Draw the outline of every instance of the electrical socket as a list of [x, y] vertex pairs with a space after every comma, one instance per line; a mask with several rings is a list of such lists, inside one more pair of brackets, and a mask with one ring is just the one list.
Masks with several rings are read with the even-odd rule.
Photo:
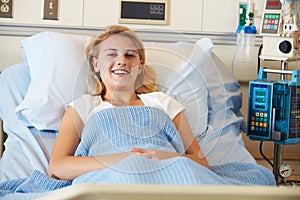
[[14, 0], [0, 0], [0, 17], [3, 18], [13, 18], [13, 14], [12, 13], [13, 9], [12, 5], [13, 5], [12, 1]]
[[58, 20], [58, 0], [44, 0], [44, 12], [43, 19], [52, 20]]

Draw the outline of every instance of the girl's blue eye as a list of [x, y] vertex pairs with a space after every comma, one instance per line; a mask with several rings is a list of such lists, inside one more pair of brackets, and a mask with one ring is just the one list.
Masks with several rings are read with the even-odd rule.
[[116, 53], [108, 53], [107, 56], [114, 57], [118, 56], [117, 55]]
[[136, 54], [132, 53], [128, 53], [124, 55], [126, 55], [126, 57], [132, 57], [132, 58], [136, 57]]

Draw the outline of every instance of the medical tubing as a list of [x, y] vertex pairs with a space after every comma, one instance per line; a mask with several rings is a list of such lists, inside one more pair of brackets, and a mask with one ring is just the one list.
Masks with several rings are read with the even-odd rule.
[[[236, 46], [235, 51], [232, 62], [231, 67], [231, 72], [233, 75], [234, 71], [234, 66], [238, 51], [239, 51], [239, 47], [241, 42], [241, 40], [242, 39], [238, 38], [236, 40]], [[236, 36], [239, 37], [239, 35]]]
[[274, 169], [274, 166], [272, 162], [267, 158], [263, 152], [262, 148], [263, 144], [263, 141], [261, 141], [259, 146], [259, 150], [262, 157], [267, 161], [270, 166]]
[[258, 51], [257, 64], [257, 75], [259, 73], [260, 67], [260, 60], [261, 62], [260, 57], [263, 47], [263, 44], [261, 44]]
[[248, 0], [247, 7], [247, 13], [246, 20], [247, 18], [246, 22], [247, 20], [246, 25], [250, 26], [251, 24], [252, 26], [253, 20], [253, 0]]

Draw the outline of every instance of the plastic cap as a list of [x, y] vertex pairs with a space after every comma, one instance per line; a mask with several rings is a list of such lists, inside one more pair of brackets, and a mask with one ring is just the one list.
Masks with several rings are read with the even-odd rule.
[[236, 33], [239, 33], [243, 31], [245, 33], [252, 34], [256, 34], [257, 32], [256, 27], [251, 25], [249, 26], [238, 26], [237, 30], [236, 28]]

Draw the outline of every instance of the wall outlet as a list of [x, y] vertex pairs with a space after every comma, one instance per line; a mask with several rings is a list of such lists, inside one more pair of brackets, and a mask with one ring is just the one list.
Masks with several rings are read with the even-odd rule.
[[13, 8], [12, 10], [13, 6], [12, 8], [13, 3], [11, 2], [14, 0], [0, 0], [0, 17], [3, 18], [13, 18], [13, 13], [12, 15]]
[[58, 20], [58, 0], [44, 0], [44, 12], [43, 19], [52, 20]]

